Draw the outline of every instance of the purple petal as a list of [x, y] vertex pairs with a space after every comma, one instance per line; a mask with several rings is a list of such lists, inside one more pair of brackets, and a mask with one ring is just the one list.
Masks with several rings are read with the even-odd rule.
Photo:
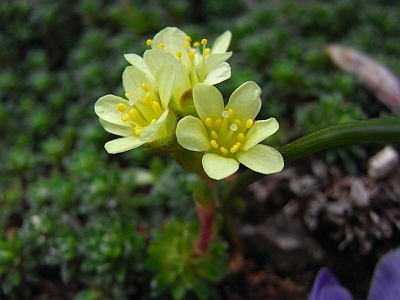
[[400, 248], [386, 254], [380, 259], [374, 272], [369, 294], [368, 299], [371, 300], [385, 299], [386, 300], [396, 300], [400, 299]]
[[309, 300], [353, 300], [351, 294], [343, 287], [340, 284], [336, 278], [331, 272], [328, 268], [322, 268], [318, 273], [314, 283], [313, 287], [309, 296]]

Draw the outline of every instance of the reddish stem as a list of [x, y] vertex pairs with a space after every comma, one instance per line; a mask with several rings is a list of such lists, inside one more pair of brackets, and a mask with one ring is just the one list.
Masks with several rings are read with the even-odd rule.
[[196, 250], [196, 254], [200, 256], [206, 251], [211, 241], [213, 234], [213, 228], [215, 217], [215, 205], [202, 206], [201, 204], [196, 203], [197, 214], [200, 222], [200, 231], [197, 243], [195, 248]]

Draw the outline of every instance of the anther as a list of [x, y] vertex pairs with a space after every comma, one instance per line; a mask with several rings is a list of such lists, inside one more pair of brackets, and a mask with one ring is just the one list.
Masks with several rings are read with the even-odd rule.
[[233, 109], [228, 109], [228, 118], [232, 118], [233, 116]]
[[237, 136], [238, 141], [241, 142], [243, 141], [245, 136], [244, 135], [243, 133], [239, 133]]
[[151, 39], [147, 39], [146, 42], [147, 45], [150, 46], [154, 43], [153, 42]]
[[130, 115], [128, 114], [124, 114], [122, 117], [122, 121], [125, 122], [129, 121], [130, 117]]
[[238, 127], [236, 124], [231, 124], [230, 126], [230, 130], [235, 131], [237, 131]]
[[127, 108], [125, 104], [121, 103], [120, 102], [117, 106], [117, 110], [122, 113], [126, 111]]
[[163, 49], [165, 47], [164, 43], [159, 43], [158, 46], [158, 48]]
[[153, 124], [157, 122], [157, 119], [152, 119], [151, 122], [151, 124]]
[[189, 36], [185, 36], [184, 40], [188, 42], [191, 42], [191, 37]]
[[231, 153], [234, 153], [240, 148], [235, 145], [231, 147], [230, 150]]
[[156, 101], [152, 101], [152, 103], [154, 110], [159, 110], [157, 111], [161, 110], [161, 108], [160, 104]]
[[221, 126], [222, 122], [222, 120], [220, 119], [216, 119], [218, 120], [215, 120], [214, 124], [217, 128]]
[[184, 43], [184, 45], [183, 45], [185, 49], [188, 49], [190, 45], [189, 43]]
[[142, 128], [140, 126], [136, 126], [134, 132], [135, 134], [139, 136], [141, 134]]
[[127, 93], [126, 91], [125, 96], [128, 100], [130, 95], [128, 92]]
[[188, 55], [189, 58], [192, 59], [195, 57], [195, 53], [193, 52], [189, 52]]
[[228, 154], [228, 150], [224, 147], [221, 147], [220, 150], [224, 155]]
[[150, 104], [152, 101], [153, 97], [151, 93], [149, 92], [147, 92], [145, 97], [144, 100], [145, 104]]
[[206, 48], [204, 51], [204, 55], [209, 55], [211, 53], [211, 49], [210, 48]]
[[202, 45], [206, 45], [208, 41], [206, 40], [208, 39], [202, 39], [201, 42]]
[[197, 41], [193, 43], [193, 47], [198, 48], [196, 47], [200, 47], [200, 42]]
[[138, 117], [140, 115], [138, 110], [136, 109], [131, 109], [130, 112], [129, 111], [131, 117], [134, 118]]
[[251, 128], [253, 125], [254, 121], [252, 119], [248, 119], [246, 122], [246, 128]]
[[235, 124], [239, 127], [240, 127], [242, 123], [241, 120], [237, 119], [235, 119], [233, 123]]
[[218, 135], [215, 131], [211, 131], [211, 135], [213, 139], [218, 139]]
[[179, 58], [183, 57], [182, 56], [182, 54], [179, 50], [177, 53], [176, 51], [176, 56]]
[[206, 118], [205, 120], [205, 124], [207, 127], [211, 127], [213, 124], [213, 122], [211, 118]]
[[210, 143], [212, 147], [216, 149], [216, 147], [217, 149], [219, 145], [218, 144], [216, 141], [217, 140], [211, 140]]
[[149, 92], [149, 87], [146, 85], [148, 84], [142, 83], [141, 87], [145, 92]]

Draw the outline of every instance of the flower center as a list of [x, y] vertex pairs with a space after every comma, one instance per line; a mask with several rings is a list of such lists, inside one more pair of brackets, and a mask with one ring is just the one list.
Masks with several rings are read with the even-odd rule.
[[[121, 118], [124, 123], [129, 123], [132, 127], [135, 135], [140, 136], [143, 127], [145, 127], [156, 122], [162, 114], [163, 110], [161, 106], [159, 98], [155, 94], [151, 92], [146, 84], [142, 84], [142, 88], [146, 93], [143, 99], [135, 101], [133, 105], [127, 105], [123, 103], [119, 103], [116, 108], [122, 114]], [[129, 94], [125, 93], [126, 98], [129, 98]]]
[[230, 157], [234, 157], [236, 152], [240, 149], [247, 133], [249, 129], [253, 126], [254, 120], [250, 119], [243, 121], [237, 118], [234, 118], [234, 113], [233, 109], [229, 109], [221, 112], [221, 118], [213, 119], [208, 117], [204, 121], [205, 126], [207, 131], [210, 142], [212, 148], [210, 152], [220, 155]]
[[[185, 72], [186, 82], [189, 87], [194, 87], [198, 82], [203, 82], [207, 75], [205, 71], [205, 57], [211, 53], [211, 49], [206, 47], [208, 43], [208, 39], [203, 39], [199, 42], [195, 42], [191, 44], [192, 40], [190, 36], [185, 36], [183, 40], [181, 45], [177, 45], [183, 50], [174, 53], [175, 57], [179, 60], [182, 65]], [[170, 53], [170, 50], [165, 48], [165, 43], [159, 43], [156, 47]], [[149, 39], [145, 42], [149, 46], [153, 46], [153, 41]], [[201, 63], [201, 69], [196, 67]]]

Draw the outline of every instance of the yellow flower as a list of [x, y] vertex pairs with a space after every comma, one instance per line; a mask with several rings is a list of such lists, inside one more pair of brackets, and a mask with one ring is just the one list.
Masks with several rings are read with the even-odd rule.
[[283, 169], [284, 163], [282, 156], [276, 149], [259, 143], [277, 131], [280, 125], [274, 118], [258, 121], [254, 120], [261, 107], [260, 90], [259, 86], [253, 82], [246, 82], [234, 91], [225, 107], [222, 96], [215, 87], [200, 83], [193, 88], [194, 104], [199, 117], [187, 116], [180, 120], [177, 126], [176, 132], [178, 143], [187, 150], [205, 152], [202, 161], [204, 170], [209, 177], [218, 180], [228, 177], [237, 171], [240, 163], [257, 172], [267, 174], [278, 172]]
[[192, 100], [192, 88], [197, 84], [201, 82], [211, 85], [219, 83], [229, 78], [231, 74], [231, 70], [229, 64], [225, 62], [232, 54], [231, 52], [226, 52], [231, 40], [231, 33], [227, 31], [217, 38], [212, 47], [208, 47], [208, 39], [203, 39], [198, 42], [192, 42], [191, 38], [182, 31], [177, 28], [171, 27], [167, 27], [155, 35], [153, 40], [147, 40], [147, 44], [152, 48], [144, 53], [143, 58], [135, 54], [126, 54], [125, 57], [132, 65], [144, 71], [149, 78], [156, 78], [159, 70], [165, 66], [171, 66], [173, 71], [170, 73], [174, 86], [170, 105], [172, 109], [184, 115], [194, 112]]
[[123, 137], [109, 141], [105, 145], [106, 150], [111, 154], [127, 151], [145, 144], [150, 147], [160, 147], [165, 145], [170, 142], [175, 133], [176, 121], [176, 117], [169, 112], [168, 107], [171, 96], [173, 85], [170, 75], [172, 71], [170, 66], [165, 66], [159, 70], [156, 77], [157, 83], [154, 78], [147, 76], [145, 71], [141, 70], [136, 65], [126, 68], [123, 74], [123, 83], [126, 91], [125, 95], [129, 100], [113, 95], [107, 95], [100, 98], [95, 105], [95, 112], [99, 117], [102, 125], [106, 131]]

